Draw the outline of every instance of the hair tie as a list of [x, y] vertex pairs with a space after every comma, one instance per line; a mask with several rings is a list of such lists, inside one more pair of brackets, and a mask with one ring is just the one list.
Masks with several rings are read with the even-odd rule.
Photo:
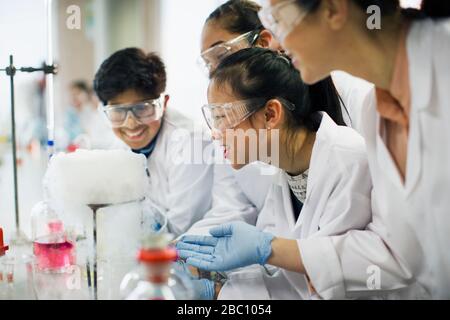
[[277, 57], [282, 59], [283, 60], [290, 66], [292, 65], [290, 58], [287, 57], [283, 51], [277, 51]]

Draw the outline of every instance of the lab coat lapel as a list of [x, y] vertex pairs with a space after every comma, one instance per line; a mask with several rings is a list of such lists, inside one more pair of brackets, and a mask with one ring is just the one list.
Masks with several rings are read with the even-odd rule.
[[381, 132], [381, 119], [378, 113], [374, 113], [374, 117], [376, 117], [376, 151], [377, 161], [384, 174], [388, 176], [389, 180], [394, 184], [396, 188], [400, 190], [404, 190], [404, 186], [401, 178], [395, 163], [393, 159], [380, 134]]
[[[420, 118], [422, 113], [430, 106], [432, 85], [432, 80], [433, 66], [431, 52], [434, 32], [427, 32], [430, 28], [420, 28], [420, 30], [413, 25], [408, 36], [407, 47], [410, 74], [411, 102], [410, 123], [409, 132], [407, 170], [406, 173], [406, 192], [408, 196], [411, 193], [418, 182], [421, 174], [422, 164], [422, 144], [421, 123]], [[427, 24], [433, 24], [429, 20]], [[420, 39], [422, 41], [414, 41]]]
[[421, 138], [420, 115], [415, 113], [410, 115], [410, 126], [408, 146], [408, 156], [406, 172], [406, 182], [405, 186], [406, 196], [409, 196], [418, 182], [420, 177], [422, 166], [422, 147]]
[[[411, 103], [411, 112], [415, 112], [426, 109], [429, 105], [431, 99], [432, 81], [433, 66], [432, 59], [432, 47], [434, 32], [429, 32], [431, 25], [426, 28], [421, 27], [417, 24], [413, 24], [407, 39], [407, 49], [409, 64]], [[432, 24], [432, 21], [427, 21], [426, 24]], [[420, 42], [416, 40], [420, 38]]]
[[[404, 192], [405, 197], [409, 196], [418, 182], [421, 174], [422, 164], [422, 148], [420, 118], [421, 114], [429, 105], [431, 97], [432, 73], [431, 47], [433, 33], [419, 34], [428, 30], [425, 28], [417, 29], [415, 25], [412, 25], [407, 42], [407, 49], [409, 62], [411, 101], [411, 106], [409, 124], [409, 129], [407, 162], [405, 183], [402, 182], [400, 175], [389, 151], [380, 135], [380, 118], [378, 114], [376, 116], [377, 120], [376, 135], [377, 159], [380, 165], [396, 188]], [[422, 41], [413, 41], [420, 38]]]
[[376, 140], [377, 160], [379, 165], [398, 190], [402, 190], [406, 198], [409, 195], [417, 183], [420, 176], [422, 159], [421, 147], [420, 124], [417, 114], [411, 112], [410, 121], [410, 130], [408, 140], [408, 151], [406, 173], [406, 181], [403, 183], [397, 167], [385, 143], [380, 135], [381, 117], [377, 114], [373, 115], [377, 118], [376, 133]]
[[[316, 140], [314, 144], [310, 162], [307, 186], [306, 198], [300, 216], [296, 223], [295, 228], [296, 232], [304, 226], [308, 228], [312, 218], [309, 214], [308, 208], [310, 205], [311, 198], [317, 183], [318, 179], [321, 175], [323, 170], [327, 167], [327, 157], [324, 157], [324, 143], [330, 142], [337, 134], [334, 129], [337, 126], [331, 118], [326, 113], [322, 112], [322, 121], [316, 136]], [[317, 192], [321, 192], [319, 188]]]
[[290, 188], [286, 177], [284, 172], [282, 172], [281, 174], [280, 172], [278, 179], [279, 191], [283, 200], [281, 210], [284, 212], [286, 220], [288, 224], [290, 231], [294, 229], [295, 225], [295, 223], [291, 198]]

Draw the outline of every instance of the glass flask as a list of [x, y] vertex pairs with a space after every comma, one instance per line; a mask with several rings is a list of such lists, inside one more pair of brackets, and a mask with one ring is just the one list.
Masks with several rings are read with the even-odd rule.
[[177, 259], [177, 254], [176, 250], [170, 243], [172, 236], [166, 233], [160, 233], [158, 234], [146, 235], [141, 248], [138, 253], [137, 260], [139, 264], [137, 268], [125, 275], [120, 286], [122, 297], [127, 300], [189, 300], [193, 298], [193, 288], [190, 279], [182, 273], [173, 268], [173, 264]]
[[33, 281], [36, 293], [38, 299], [52, 300], [73, 299], [87, 299], [89, 292], [84, 284], [82, 270], [77, 264], [76, 237], [74, 230], [63, 222], [60, 216], [55, 213], [46, 201], [38, 203], [33, 209], [31, 214], [32, 230], [32, 235], [35, 270]]
[[45, 272], [63, 272], [68, 268], [76, 264], [76, 254], [75, 237], [70, 231], [66, 230], [62, 220], [58, 216], [50, 207], [46, 202], [40, 202], [32, 209], [32, 230], [33, 252], [35, 256], [37, 270]]

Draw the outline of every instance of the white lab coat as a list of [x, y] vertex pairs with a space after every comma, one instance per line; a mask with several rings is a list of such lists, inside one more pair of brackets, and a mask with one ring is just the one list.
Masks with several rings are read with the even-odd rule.
[[428, 20], [414, 21], [407, 38], [407, 48], [410, 76], [411, 106], [406, 179], [406, 185], [402, 183], [396, 167], [380, 135], [380, 118], [376, 111], [376, 99], [374, 93], [369, 96], [362, 112], [362, 128], [367, 146], [370, 168], [374, 186], [374, 198], [373, 221], [368, 227], [368, 231], [353, 231], [344, 235], [316, 240], [300, 240], [299, 245], [308, 274], [318, 293], [324, 298], [364, 297], [373, 292], [368, 290], [369, 268], [379, 274], [380, 293], [385, 292], [387, 298], [450, 298], [450, 199], [449, 195], [450, 181], [450, 19], [436, 21]]
[[177, 236], [186, 231], [210, 209], [212, 200], [211, 192], [214, 166], [212, 159], [214, 149], [209, 138], [203, 136], [201, 128], [197, 127], [194, 122], [175, 110], [167, 109], [163, 119], [161, 130], [158, 136], [155, 148], [148, 160], [148, 169], [150, 176], [150, 189], [148, 193], [149, 198], [165, 211], [168, 218], [168, 231]]
[[[351, 229], [364, 229], [371, 219], [371, 193], [372, 187], [364, 141], [362, 137], [355, 131], [347, 127], [337, 126], [327, 114], [323, 113], [323, 118], [314, 143], [309, 170], [306, 199], [298, 220], [295, 221], [291, 200], [291, 194], [285, 173], [280, 170], [270, 189], [264, 206], [260, 214], [256, 226], [262, 230], [283, 238], [294, 239], [308, 238], [313, 242], [317, 239], [324, 236], [342, 234]], [[229, 278], [220, 292], [219, 299], [307, 299], [312, 298], [304, 275], [279, 269], [269, 266], [262, 267], [255, 265], [227, 273]]]

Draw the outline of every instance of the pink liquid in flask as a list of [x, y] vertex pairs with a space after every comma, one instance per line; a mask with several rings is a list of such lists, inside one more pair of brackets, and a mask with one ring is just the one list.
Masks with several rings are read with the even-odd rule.
[[64, 237], [56, 237], [54, 235], [38, 239], [34, 243], [34, 254], [36, 258], [38, 268], [42, 270], [56, 270], [65, 268], [75, 264], [75, 247], [73, 243], [69, 241]]

